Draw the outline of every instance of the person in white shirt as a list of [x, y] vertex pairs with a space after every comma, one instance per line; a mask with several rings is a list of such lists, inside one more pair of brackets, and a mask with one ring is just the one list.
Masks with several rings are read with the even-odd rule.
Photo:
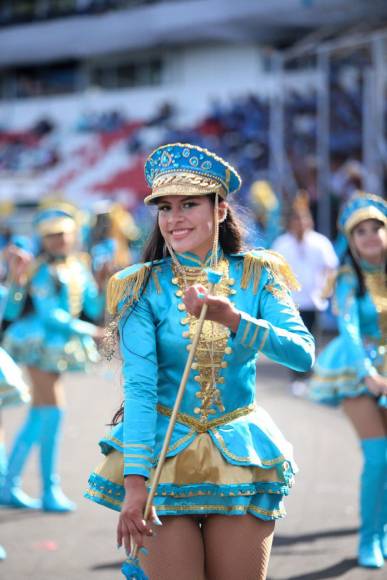
[[[273, 244], [272, 249], [282, 254], [293, 270], [301, 286], [300, 291], [294, 291], [293, 296], [295, 303], [299, 307], [301, 316], [309, 331], [313, 332], [318, 312], [323, 310], [327, 307], [327, 303], [322, 296], [328, 275], [338, 267], [338, 260], [332, 244], [328, 238], [314, 230], [314, 225], [308, 202], [307, 194], [300, 192], [296, 197], [291, 207], [288, 218], [287, 231], [276, 239]], [[306, 390], [305, 380], [308, 374], [291, 371], [293, 381], [291, 386], [293, 394], [301, 396]]]

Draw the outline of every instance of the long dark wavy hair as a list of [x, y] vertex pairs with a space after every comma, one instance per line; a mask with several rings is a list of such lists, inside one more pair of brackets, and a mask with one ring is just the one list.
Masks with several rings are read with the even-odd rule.
[[[366, 292], [366, 286], [363, 272], [360, 266], [358, 261], [354, 258], [353, 254], [350, 249], [348, 249], [343, 261], [345, 263], [349, 263], [352, 267], [355, 273], [358, 282], [356, 295], [359, 297], [363, 297]], [[387, 277], [387, 261], [385, 261], [385, 265], [384, 269]]]
[[[224, 254], [232, 254], [240, 252], [244, 249], [243, 239], [245, 231], [245, 227], [233, 208], [228, 205], [226, 219], [219, 224], [219, 244]], [[152, 273], [152, 267], [153, 263], [170, 255], [162, 236], [157, 217], [153, 228], [145, 244], [142, 255], [142, 262], [151, 262], [151, 267], [149, 269], [141, 291], [141, 295], [144, 293]], [[123, 415], [124, 409], [123, 402], [114, 415], [112, 420], [111, 425], [115, 425], [123, 420]], [[213, 207], [215, 206], [215, 202], [216, 194], [210, 193], [208, 197]], [[126, 318], [124, 324], [126, 324], [130, 314]]]
[[[355, 273], [358, 282], [356, 295], [359, 297], [363, 297], [366, 292], [366, 287], [364, 275], [358, 260], [354, 256], [349, 245], [343, 261], [345, 263], [349, 263], [352, 267]], [[387, 262], [385, 258], [385, 263], [384, 268], [386, 276], [387, 274]], [[352, 234], [355, 228], [351, 229], [351, 234]]]

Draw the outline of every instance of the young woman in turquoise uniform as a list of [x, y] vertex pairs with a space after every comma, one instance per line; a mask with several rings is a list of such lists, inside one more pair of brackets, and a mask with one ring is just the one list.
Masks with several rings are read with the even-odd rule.
[[[0, 347], [0, 488], [4, 483], [7, 472], [7, 463], [8, 463], [5, 444], [4, 430], [2, 424], [2, 414], [3, 410], [11, 406], [28, 403], [30, 399], [29, 389], [23, 379], [21, 370], [15, 363], [4, 349]], [[0, 328], [7, 296], [7, 292], [6, 287], [0, 284]], [[0, 561], [6, 559], [6, 551], [0, 544]]]
[[387, 290], [386, 286], [387, 204], [383, 199], [375, 195], [359, 193], [353, 196], [344, 207], [339, 218], [339, 226], [347, 241], [347, 251], [335, 281], [335, 303], [338, 319], [339, 335], [319, 355], [311, 382], [311, 396], [313, 400], [330, 405], [341, 405], [352, 424], [360, 440], [364, 461], [360, 487], [360, 535], [358, 559], [360, 566], [378, 568], [383, 567], [387, 552], [387, 410], [384, 403], [387, 392]]
[[[153, 192], [144, 201], [157, 207], [157, 221], [144, 255], [144, 262], [130, 267], [114, 275], [108, 287], [108, 307], [115, 316], [112, 326], [118, 325], [123, 363], [124, 393], [123, 419], [100, 444], [108, 459], [90, 478], [86, 498], [121, 512], [117, 530], [118, 545], [123, 543], [128, 553], [131, 541], [150, 552], [140, 556], [142, 566], [151, 579], [254, 579], [266, 577], [275, 521], [285, 515], [283, 499], [291, 487], [296, 469], [291, 446], [256, 400], [256, 361], [260, 351], [277, 362], [299, 370], [308, 370], [313, 363], [314, 343], [291, 300], [289, 288], [297, 283], [280, 255], [267, 251], [243, 252], [240, 228], [226, 199], [240, 188], [241, 180], [234, 168], [210, 151], [187, 144], [174, 144], [158, 148], [147, 160], [144, 173]], [[162, 523], [152, 538], [151, 522], [142, 521], [147, 492], [158, 458], [196, 327], [200, 309], [205, 301], [208, 305], [208, 312], [154, 501], [153, 522]], [[221, 273], [222, 279], [209, 296], [206, 270], [209, 266]]]
[[[32, 388], [32, 404], [25, 422], [15, 440], [9, 459], [7, 476], [0, 492], [0, 502], [14, 507], [35, 508], [61, 512], [72, 511], [76, 507], [62, 492], [57, 471], [57, 459], [64, 412], [64, 394], [60, 379], [64, 371], [83, 371], [88, 364], [99, 360], [94, 339], [99, 338], [103, 330], [95, 324], [81, 319], [83, 313], [98, 323], [103, 315], [104, 303], [103, 280], [98, 287], [85, 260], [75, 253], [77, 226], [75, 214], [70, 207], [62, 206], [42, 208], [35, 219], [36, 230], [41, 243], [41, 253], [36, 259], [26, 283], [21, 285], [16, 282], [11, 285], [5, 310], [5, 319], [12, 320], [5, 333], [3, 345], [15, 361], [27, 366]], [[40, 449], [40, 463], [43, 491], [41, 500], [32, 499], [21, 489], [20, 478], [31, 449], [36, 444]]]

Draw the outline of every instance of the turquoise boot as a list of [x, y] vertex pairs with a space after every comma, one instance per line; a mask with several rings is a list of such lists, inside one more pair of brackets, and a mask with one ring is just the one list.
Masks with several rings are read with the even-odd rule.
[[374, 438], [372, 439], [365, 439], [361, 441], [364, 458], [364, 464], [361, 479], [360, 502], [360, 515], [361, 523], [358, 561], [360, 566], [370, 568], [381, 568], [384, 564], [384, 560], [381, 548], [380, 535], [380, 525], [379, 523], [382, 511], [383, 492], [385, 461], [385, 438]]
[[[0, 488], [1, 490], [3, 486], [5, 482], [5, 481], [7, 466], [7, 459], [5, 446], [3, 442], [0, 442]], [[0, 561], [6, 559], [6, 552], [2, 545], [0, 545]]]
[[382, 503], [382, 507], [380, 523], [380, 536], [381, 546], [382, 552], [384, 559], [387, 559], [387, 438], [385, 438], [385, 455], [384, 478], [383, 496]]
[[68, 512], [76, 510], [76, 505], [65, 496], [60, 486], [60, 482], [59, 477], [56, 472], [57, 466], [58, 451], [59, 447], [62, 423], [64, 415], [64, 411], [57, 407], [42, 407], [42, 420], [43, 424], [41, 442], [40, 459], [43, 487], [42, 507], [44, 511], [63, 512]]
[[0, 490], [4, 488], [6, 478], [7, 470], [7, 458], [5, 445], [3, 441], [1, 441], [0, 444]]
[[41, 417], [40, 408], [36, 407], [30, 408], [25, 422], [14, 441], [13, 448], [8, 460], [7, 472], [3, 482], [0, 488], [0, 504], [12, 507], [34, 509], [41, 509], [41, 502], [28, 496], [20, 487], [21, 481], [20, 477], [32, 448], [39, 440], [41, 432]]

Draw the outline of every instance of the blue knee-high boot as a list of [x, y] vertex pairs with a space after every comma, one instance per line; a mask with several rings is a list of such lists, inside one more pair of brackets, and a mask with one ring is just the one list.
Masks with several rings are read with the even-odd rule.
[[67, 512], [76, 510], [76, 505], [65, 496], [60, 486], [60, 481], [57, 472], [57, 463], [58, 453], [61, 435], [61, 430], [64, 412], [61, 408], [54, 407], [42, 407], [43, 418], [42, 419], [43, 424], [41, 440], [40, 459], [43, 486], [42, 507], [44, 511]]
[[360, 517], [361, 523], [358, 561], [360, 566], [372, 568], [381, 568], [384, 564], [384, 560], [381, 548], [380, 535], [380, 519], [382, 511], [383, 492], [385, 461], [385, 438], [375, 438], [371, 439], [365, 439], [361, 441], [364, 458], [364, 464], [361, 479], [360, 502]]
[[[7, 463], [5, 444], [1, 441], [0, 444], [0, 490], [4, 484], [6, 475]], [[3, 546], [1, 544], [0, 546], [0, 561], [6, 559], [6, 552]]]
[[5, 445], [3, 441], [0, 441], [0, 489], [2, 489], [5, 483], [5, 481], [7, 470], [7, 458]]
[[22, 473], [32, 448], [39, 440], [41, 432], [41, 415], [39, 407], [31, 407], [24, 424], [15, 439], [11, 453], [8, 460], [7, 472], [3, 484], [0, 488], [0, 504], [13, 507], [33, 509], [41, 509], [41, 504], [40, 500], [34, 499], [27, 495], [20, 487]]
[[385, 444], [384, 457], [385, 461], [384, 466], [384, 480], [382, 501], [382, 505], [380, 523], [380, 536], [381, 546], [382, 552], [384, 559], [387, 559], [387, 438], [384, 439]]

